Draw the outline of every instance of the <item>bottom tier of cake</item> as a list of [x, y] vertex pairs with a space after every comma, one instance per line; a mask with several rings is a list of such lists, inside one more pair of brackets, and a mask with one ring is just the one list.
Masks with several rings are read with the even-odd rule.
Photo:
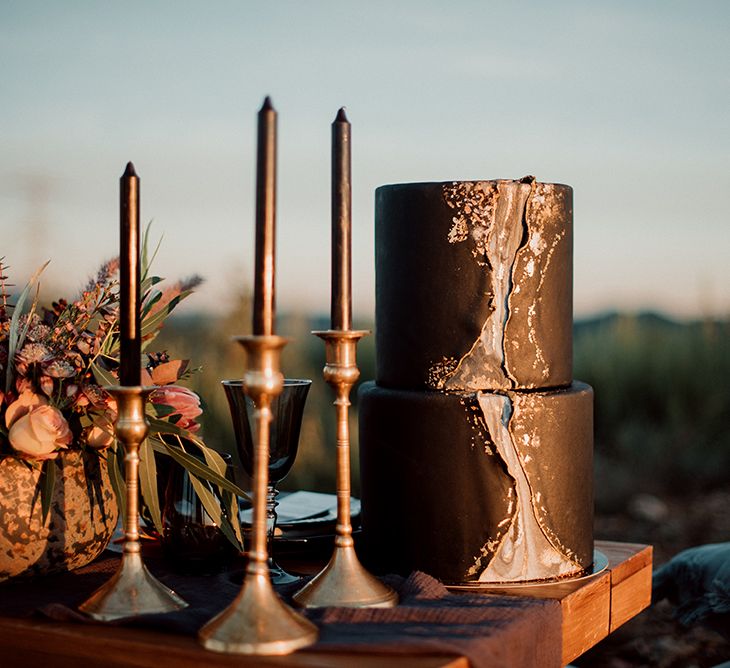
[[569, 388], [546, 391], [453, 393], [404, 391], [382, 388], [371, 382], [363, 385], [359, 393], [360, 455], [364, 562], [377, 573], [423, 571], [449, 584], [535, 581], [577, 576], [590, 567], [593, 559], [593, 393], [590, 386], [575, 381]]

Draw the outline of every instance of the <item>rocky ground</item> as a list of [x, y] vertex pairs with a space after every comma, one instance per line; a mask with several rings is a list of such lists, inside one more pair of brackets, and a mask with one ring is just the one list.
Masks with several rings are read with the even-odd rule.
[[[662, 498], [646, 495], [640, 495], [632, 499], [627, 514], [596, 514], [596, 538], [653, 544], [654, 548], [654, 564], [656, 568], [684, 549], [697, 545], [730, 541], [730, 489], [692, 495], [688, 498]], [[650, 667], [655, 668], [702, 668], [715, 666], [730, 659], [730, 636], [704, 626], [682, 627], [672, 618], [672, 607], [667, 601], [656, 603], [637, 617], [619, 629], [574, 664], [581, 667], [610, 668]]]

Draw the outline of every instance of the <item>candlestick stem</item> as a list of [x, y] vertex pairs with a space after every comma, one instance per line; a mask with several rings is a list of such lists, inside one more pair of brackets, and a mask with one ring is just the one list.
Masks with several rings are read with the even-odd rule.
[[357, 342], [369, 332], [354, 330], [328, 330], [312, 332], [325, 341], [326, 363], [323, 372], [324, 379], [334, 390], [337, 422], [337, 519], [334, 551], [328, 565], [293, 597], [299, 606], [311, 608], [332, 606], [351, 607], [391, 607], [397, 604], [397, 594], [368, 572], [360, 563], [355, 552], [352, 534], [350, 498], [351, 477], [350, 472], [349, 395], [360, 374], [356, 361]]
[[126, 513], [124, 521], [124, 541], [121, 565], [113, 577], [78, 608], [96, 620], [108, 621], [145, 614], [169, 612], [187, 607], [187, 603], [174, 592], [161, 583], [149, 573], [142, 560], [139, 538], [138, 486], [139, 464], [139, 447], [148, 433], [148, 425], [145, 415], [145, 403], [152, 388], [115, 386], [107, 388], [117, 401], [118, 417], [115, 424], [116, 436], [125, 449]]

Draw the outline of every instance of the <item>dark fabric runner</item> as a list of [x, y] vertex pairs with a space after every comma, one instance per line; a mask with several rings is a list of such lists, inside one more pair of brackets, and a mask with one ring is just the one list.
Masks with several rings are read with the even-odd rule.
[[[356, 653], [401, 654], [453, 654], [466, 656], [475, 668], [505, 666], [552, 668], [561, 665], [561, 613], [558, 601], [479, 594], [452, 594], [440, 583], [424, 573], [414, 572], [406, 579], [393, 576], [384, 579], [400, 593], [400, 605], [390, 609], [363, 609], [329, 608], [304, 612], [320, 629], [320, 640], [309, 649], [315, 651], [337, 650]], [[58, 621], [98, 624], [77, 612], [76, 607], [115, 572], [119, 563], [117, 555], [106, 555], [86, 567], [70, 573], [27, 581], [10, 582], [0, 585], [0, 616], [38, 615]], [[183, 611], [120, 620], [114, 624], [195, 636], [200, 627], [231, 602], [241, 587], [229, 573], [207, 576], [180, 575], [170, 572], [160, 560], [146, 559], [146, 565], [165, 584], [182, 596], [191, 605]], [[287, 602], [301, 583], [278, 591]]]

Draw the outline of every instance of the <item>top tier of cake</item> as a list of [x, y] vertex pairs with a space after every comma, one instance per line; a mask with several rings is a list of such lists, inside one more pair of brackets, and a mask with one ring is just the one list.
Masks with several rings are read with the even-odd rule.
[[377, 383], [383, 387], [461, 391], [549, 388], [570, 385], [572, 378], [572, 188], [564, 185], [540, 183], [529, 177], [520, 181], [502, 180], [387, 185], [377, 188], [375, 206]]

